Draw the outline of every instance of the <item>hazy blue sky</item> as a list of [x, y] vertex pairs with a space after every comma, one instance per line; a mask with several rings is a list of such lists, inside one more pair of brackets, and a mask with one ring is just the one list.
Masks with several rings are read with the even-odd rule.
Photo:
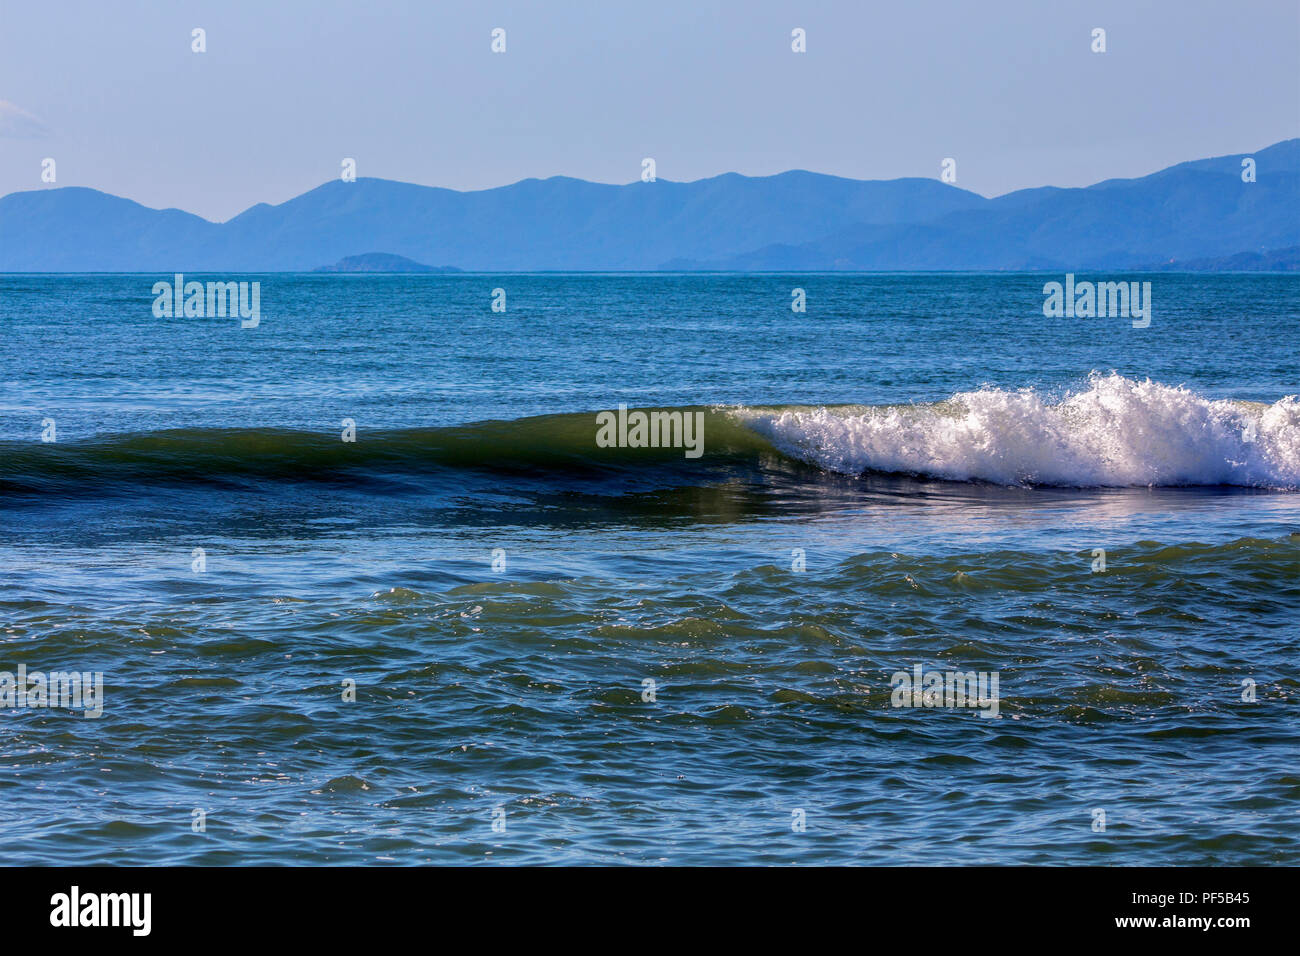
[[[356, 157], [359, 174], [468, 190], [560, 174], [607, 182], [638, 179], [642, 157], [655, 157], [661, 179], [692, 180], [731, 170], [758, 176], [798, 167], [856, 178], [937, 176], [944, 156], [957, 159], [957, 184], [989, 196], [1036, 184], [1083, 185], [1110, 177], [1140, 175], [1182, 160], [1248, 151], [1300, 134], [1300, 4], [1293, 0], [1067, 2], [1063, 0], [843, 2], [553, 0], [549, 2], [237, 2], [0, 0], [0, 194], [40, 187], [40, 160], [55, 157], [59, 184], [92, 186], [157, 207], [174, 206], [222, 220], [259, 201], [279, 203], [338, 175], [343, 157]], [[1092, 28], [1106, 28], [1108, 53], [1090, 52]], [[190, 52], [193, 27], [207, 29], [207, 53]], [[807, 30], [807, 53], [790, 51], [792, 28]], [[507, 30], [507, 52], [489, 51], [494, 27]]]

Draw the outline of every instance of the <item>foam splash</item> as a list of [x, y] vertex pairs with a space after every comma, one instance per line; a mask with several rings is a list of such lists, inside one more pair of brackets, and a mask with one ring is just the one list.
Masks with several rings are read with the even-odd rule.
[[982, 480], [1006, 485], [1111, 486], [1235, 485], [1293, 490], [1300, 487], [1300, 401], [1291, 395], [1271, 405], [1204, 398], [1184, 388], [1093, 373], [1088, 388], [1055, 400], [1031, 389], [1013, 391], [991, 388], [955, 394], [949, 401], [930, 405], [740, 411], [741, 418], [784, 452], [837, 473], [858, 474], [870, 470], [921, 474], [952, 480]]

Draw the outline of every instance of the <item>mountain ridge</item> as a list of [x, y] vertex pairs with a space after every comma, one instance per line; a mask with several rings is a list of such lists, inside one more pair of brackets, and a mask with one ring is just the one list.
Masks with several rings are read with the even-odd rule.
[[[0, 199], [0, 272], [309, 271], [378, 249], [419, 263], [434, 262], [466, 271], [703, 271], [968, 270], [1140, 268], [1158, 262], [1197, 262], [1300, 246], [1300, 139], [1289, 139], [1257, 151], [1188, 161], [1132, 179], [1107, 179], [1086, 187], [1036, 186], [989, 198], [934, 179], [857, 180], [796, 169], [757, 178], [730, 172], [690, 182], [607, 184], [557, 176], [466, 192], [383, 179], [331, 180], [279, 204], [257, 203], [220, 224], [175, 208], [159, 210], [85, 186], [15, 192]], [[1256, 161], [1257, 182], [1242, 182], [1241, 159]]]

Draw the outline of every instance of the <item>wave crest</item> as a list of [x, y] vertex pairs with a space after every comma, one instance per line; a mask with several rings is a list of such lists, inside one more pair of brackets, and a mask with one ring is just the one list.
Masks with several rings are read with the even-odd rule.
[[981, 480], [1005, 485], [1114, 486], [1236, 485], [1294, 490], [1300, 486], [1300, 401], [1291, 395], [1271, 405], [1230, 400], [1211, 400], [1182, 387], [1093, 373], [1087, 388], [1056, 400], [1032, 389], [1010, 390], [991, 388], [955, 394], [949, 401], [929, 405], [741, 411], [742, 419], [785, 453], [832, 471], [849, 474], [877, 471], [919, 474], [954, 480]]

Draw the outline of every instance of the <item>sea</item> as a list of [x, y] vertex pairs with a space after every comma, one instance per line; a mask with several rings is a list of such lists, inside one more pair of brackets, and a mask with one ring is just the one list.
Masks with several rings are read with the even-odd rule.
[[259, 317], [157, 314], [159, 275], [0, 275], [0, 825], [13, 861], [33, 864], [1300, 865], [1300, 275], [1163, 273], [1073, 278], [1150, 283], [1150, 317], [1048, 315], [1046, 287], [1064, 274], [707, 274], [193, 275], [183, 281], [258, 283]]

